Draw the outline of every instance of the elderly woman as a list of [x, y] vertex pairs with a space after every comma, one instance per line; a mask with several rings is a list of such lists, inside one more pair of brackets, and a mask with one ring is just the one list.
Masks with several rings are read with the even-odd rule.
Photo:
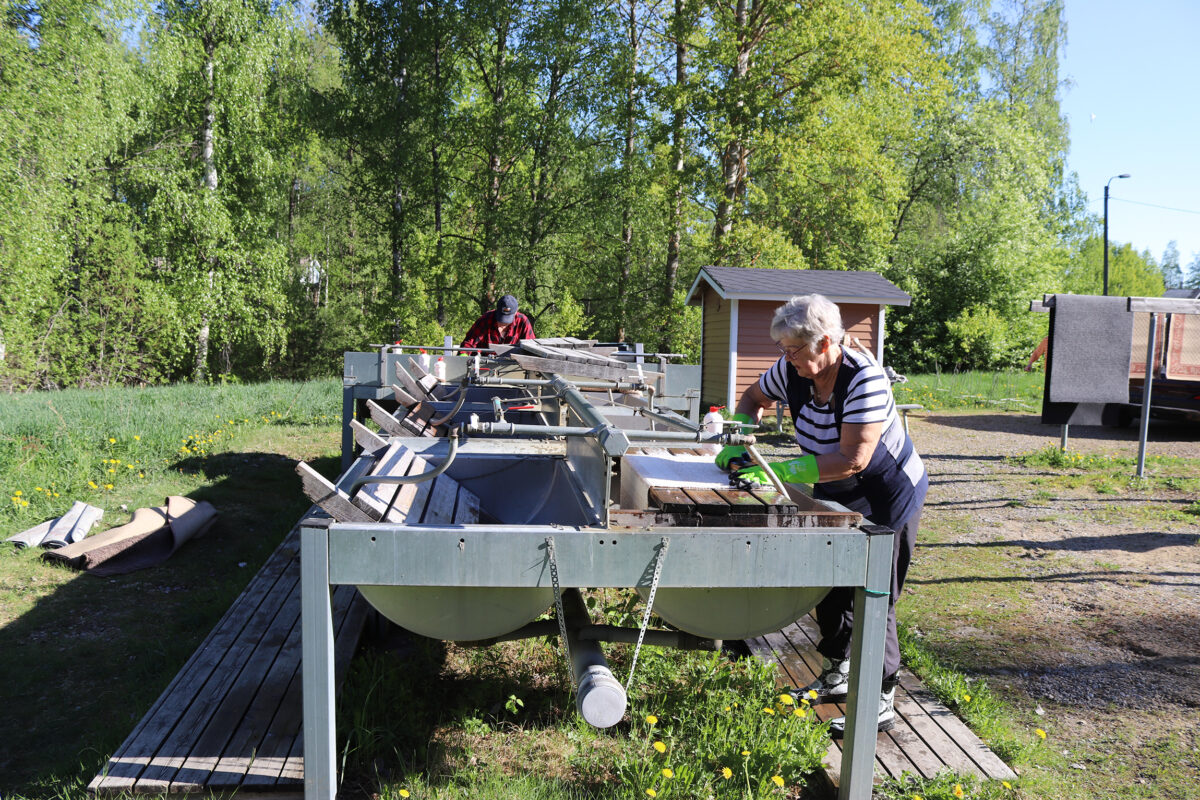
[[[771, 466], [787, 482], [814, 483], [813, 496], [834, 501], [863, 514], [870, 521], [896, 531], [878, 728], [885, 731], [894, 725], [893, 699], [900, 659], [896, 630], [895, 608], [915, 546], [919, 520], [928, 485], [928, 476], [896, 411], [889, 380], [870, 356], [841, 346], [844, 335], [839, 308], [823, 295], [796, 296], [776, 311], [770, 332], [783, 356], [740, 396], [734, 420], [757, 424], [763, 410], [778, 401], [787, 402], [795, 424], [795, 439], [807, 455]], [[843, 700], [847, 694], [854, 590], [844, 587], [832, 589], [815, 609], [822, 638], [817, 646], [824, 659], [820, 678], [800, 692], [816, 691], [820, 702]], [[718, 467], [727, 468], [745, 449], [728, 447], [717, 456]], [[758, 467], [736, 472], [738, 476], [765, 483], [765, 473]], [[832, 735], [843, 733], [844, 718], [831, 723]]]

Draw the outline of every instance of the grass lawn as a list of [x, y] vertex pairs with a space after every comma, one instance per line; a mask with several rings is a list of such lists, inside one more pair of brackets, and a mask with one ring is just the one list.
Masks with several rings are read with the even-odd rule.
[[[219, 525], [157, 568], [101, 580], [41, 560], [37, 552], [0, 548], [0, 678], [6, 686], [0, 728], [0, 797], [83, 798], [84, 788], [309, 504], [300, 493], [293, 462], [303, 458], [331, 477], [338, 468], [340, 384], [323, 383], [43, 393], [9, 397], [0, 408], [0, 534], [9, 535], [62, 512], [77, 498], [105, 508], [101, 529], [123, 523], [134, 508], [159, 504], [172, 493], [210, 501], [220, 512]], [[473, 798], [809, 797], [801, 778], [825, 749], [824, 729], [779, 699], [769, 668], [705, 654], [642, 650], [627, 721], [605, 732], [591, 729], [574, 714], [565, 666], [555, 640], [528, 640], [477, 650], [395, 634], [356, 657], [338, 704], [347, 796]], [[1006, 597], [979, 597], [923, 588], [920, 605], [901, 604], [905, 661], [1023, 775], [1012, 787], [950, 778], [879, 787], [878, 798], [1108, 798], [1115, 787], [1136, 786], [1141, 776], [1121, 768], [1115, 780], [1095, 781], [1123, 730], [1114, 725], [1110, 739], [1068, 756], [1036, 734], [1037, 720], [955, 665], [972, 660], [921, 635], [920, 631], [967, 620], [979, 629], [1007, 624], [1023, 607], [1021, 583], [997, 580]], [[984, 407], [1040, 401], [1040, 374], [910, 377], [911, 399], [929, 408]], [[930, 587], [964, 567], [1003, 580], [1014, 570], [1007, 556], [945, 547], [923, 554], [922, 572]], [[1185, 781], [1197, 773], [1184, 738], [1143, 749], [1147, 772], [1173, 797], [1198, 797]], [[615, 593], [596, 593], [593, 612], [616, 624], [636, 624], [637, 609]], [[932, 542], [952, 543], [965, 518], [945, 518], [922, 533]], [[627, 675], [632, 647], [611, 644], [606, 649], [618, 678]], [[1096, 765], [1084, 781], [1072, 765], [1080, 757]], [[1114, 465], [1096, 462], [1097, 481]]]

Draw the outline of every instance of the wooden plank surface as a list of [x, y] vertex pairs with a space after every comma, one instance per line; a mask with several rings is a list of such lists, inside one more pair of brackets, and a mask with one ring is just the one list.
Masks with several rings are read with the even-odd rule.
[[[268, 727], [240, 786], [244, 788], [286, 786], [294, 786], [303, 782], [302, 725], [302, 665], [298, 661], [275, 715]], [[335, 684], [340, 686], [347, 671], [370, 607], [362, 600], [354, 586], [339, 586], [334, 588], [332, 599], [336, 633], [335, 646]], [[215, 784], [216, 775], [209, 788]]]
[[[90, 785], [88, 790], [101, 795], [169, 792], [183, 794], [257, 786], [263, 788], [282, 786], [280, 775], [299, 768], [290, 755], [301, 732], [298, 524], [271, 556]], [[337, 669], [343, 674], [365, 621], [366, 606], [353, 587], [340, 587], [334, 592]], [[286, 789], [293, 792], [297, 787], [294, 779]]]
[[651, 506], [659, 508], [665, 512], [671, 512], [690, 513], [694, 507], [694, 501], [684, 492], [680, 489], [672, 487], [651, 487], [648, 492], [648, 496]]
[[[896, 727], [878, 735], [875, 768], [876, 779], [885, 776], [898, 777], [905, 771], [928, 778], [945, 771], [989, 779], [1012, 779], [1016, 774], [908, 671], [901, 668], [895, 699]], [[751, 652], [779, 665], [779, 684], [794, 687], [807, 685], [819, 674], [821, 658], [814, 647], [820, 633], [812, 616], [806, 616], [780, 631], [745, 641]], [[824, 759], [826, 780], [836, 792], [840, 778], [842, 741], [836, 739]], [[824, 703], [813, 708], [818, 719], [825, 721], [844, 715], [844, 703]]]
[[[225, 653], [238, 637], [249, 619], [254, 616], [286, 570], [292, 558], [282, 545], [272, 555], [218, 623], [209, 636], [194, 653], [126, 739], [110, 758], [101, 773], [89, 784], [89, 789], [118, 792], [132, 787], [158, 748], [158, 744], [168, 735], [178, 718], [177, 708], [186, 707], [190, 697], [205, 683]], [[298, 542], [298, 531], [294, 537]]]
[[724, 516], [730, 513], [729, 503], [714, 490], [686, 487], [682, 490], [693, 500], [697, 512], [705, 515]]
[[301, 476], [302, 488], [307, 497], [338, 521], [347, 522], [371, 522], [375, 521], [368, 513], [353, 502], [347, 494], [335, 486], [304, 462], [297, 462], [296, 471]]

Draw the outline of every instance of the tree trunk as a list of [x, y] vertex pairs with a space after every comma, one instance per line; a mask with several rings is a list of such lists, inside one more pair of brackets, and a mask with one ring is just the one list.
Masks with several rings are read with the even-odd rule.
[[499, 264], [499, 223], [502, 176], [501, 153], [503, 136], [505, 91], [505, 73], [507, 66], [507, 36], [509, 21], [505, 18], [496, 25], [496, 50], [494, 59], [493, 102], [493, 117], [491, 139], [489, 144], [488, 165], [490, 179], [486, 201], [487, 215], [485, 231], [485, 247], [487, 259], [483, 290], [483, 310], [494, 307], [497, 299], [496, 286]]
[[620, 270], [617, 289], [617, 342], [625, 342], [628, 310], [629, 285], [632, 272], [633, 250], [632, 208], [633, 200], [633, 156], [636, 114], [636, 83], [639, 54], [639, 42], [636, 24], [637, 0], [629, 0], [628, 27], [630, 58], [626, 104], [625, 135], [623, 159], [624, 184], [622, 218], [622, 246]]
[[531, 211], [527, 241], [527, 258], [525, 297], [521, 299], [532, 310], [541, 307], [540, 289], [539, 250], [548, 230], [546, 204], [550, 186], [553, 185], [549, 143], [558, 124], [558, 109], [565, 69], [556, 61], [551, 65], [541, 123], [542, 132], [535, 142], [531, 168], [533, 175]]
[[390, 238], [391, 258], [391, 272], [393, 284], [393, 297], [398, 302], [402, 302], [404, 298], [404, 240], [403, 233], [404, 199], [402, 179], [397, 177], [394, 184], [391, 211]]
[[[675, 100], [672, 123], [673, 194], [668, 237], [662, 302], [664, 310], [670, 309], [674, 301], [674, 294], [680, 263], [684, 167], [684, 141], [686, 118], [683, 94], [686, 86], [686, 23], [683, 12], [684, 0], [675, 0], [672, 25], [675, 42], [675, 83], [678, 94]], [[670, 344], [667, 340], [664, 322], [660, 346], [665, 351], [670, 350]]]
[[[435, 258], [436, 264], [436, 316], [438, 324], [444, 327], [446, 322], [445, 297], [446, 291], [446, 280], [444, 258], [442, 179], [440, 157], [440, 141], [442, 137], [442, 110], [439, 104], [434, 115], [431, 149], [433, 201], [436, 248]], [[436, 96], [440, 97], [444, 94], [441, 79], [441, 32], [438, 26], [433, 39], [434, 48], [433, 55], [434, 89]], [[440, 6], [435, 2], [434, 7], [435, 18], [440, 12]]]
[[[206, 87], [201, 135], [202, 159], [204, 174], [204, 189], [215, 194], [218, 187], [218, 178], [214, 154], [215, 106], [214, 54], [215, 43], [211, 35], [205, 34], [203, 44], [205, 53], [204, 72]], [[197, 333], [193, 380], [198, 383], [205, 381], [207, 374], [207, 362], [211, 324], [211, 310], [215, 277], [215, 258], [208, 255], [207, 285], [202, 299], [200, 327]]]
[[403, 151], [406, 147], [407, 130], [406, 109], [407, 69], [402, 67], [399, 69], [396, 116], [398, 150], [395, 161], [397, 172], [394, 180], [390, 224], [391, 274], [393, 288], [392, 297], [399, 308], [404, 302], [406, 293], [405, 284], [405, 212], [404, 178], [399, 165], [406, 161]]
[[287, 219], [288, 227], [288, 246], [290, 254], [295, 234], [295, 222], [297, 214], [299, 197], [301, 184], [299, 177], [293, 177], [290, 187], [288, 201], [288, 215]]
[[742, 136], [746, 129], [745, 86], [749, 70], [751, 41], [747, 0], [737, 0], [735, 15], [737, 35], [737, 54], [731, 81], [733, 92], [736, 98], [735, 105], [730, 110], [730, 126], [733, 133], [722, 154], [722, 172], [723, 190], [718, 204], [714, 234], [714, 261], [719, 264], [725, 259], [725, 237], [732, 231], [734, 211], [745, 190], [748, 152]]

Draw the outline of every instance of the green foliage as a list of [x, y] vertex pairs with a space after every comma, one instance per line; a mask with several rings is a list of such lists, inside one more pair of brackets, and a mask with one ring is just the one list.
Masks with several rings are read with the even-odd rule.
[[804, 703], [797, 705], [788, 694], [780, 695], [775, 683], [776, 665], [756, 659], [731, 662], [718, 653], [707, 657], [658, 652], [646, 655], [646, 664], [638, 666], [644, 680], [653, 682], [641, 700], [631, 705], [633, 724], [629, 735], [632, 746], [623, 750], [615, 768], [622, 783], [637, 797], [652, 789], [659, 797], [767, 797], [785, 785], [802, 783], [807, 775], [819, 768], [828, 744], [827, 728]]
[[[1164, 276], [1153, 256], [1148, 252], [1137, 253], [1130, 244], [1114, 244], [1110, 242], [1108, 294], [1118, 296], [1160, 297], [1164, 291]], [[1087, 239], [1080, 250], [1072, 259], [1065, 273], [1065, 289], [1076, 294], [1101, 294], [1103, 290], [1103, 238], [1094, 236]]]
[[[966, 0], [742, 4], [700, 0], [663, 4], [320, 1], [312, 8], [273, 3], [48, 0], [34, 12], [15, 5], [0, 27], [0, 244], [0, 389], [166, 382], [190, 377], [223, 381], [336, 374], [342, 352], [384, 341], [457, 339], [500, 293], [517, 294], [540, 334], [643, 341], [649, 348], [699, 357], [700, 315], [680, 301], [702, 264], [881, 271], [913, 296], [912, 306], [887, 314], [893, 360], [902, 370], [1017, 366], [1044, 333], [1045, 319], [1027, 312], [1030, 297], [1053, 291], [1096, 291], [1095, 222], [1065, 166], [1066, 128], [1058, 107], [1062, 6], [1057, 0], [1005, 3]], [[1156, 294], [1151, 258], [1115, 248], [1113, 293]]]

